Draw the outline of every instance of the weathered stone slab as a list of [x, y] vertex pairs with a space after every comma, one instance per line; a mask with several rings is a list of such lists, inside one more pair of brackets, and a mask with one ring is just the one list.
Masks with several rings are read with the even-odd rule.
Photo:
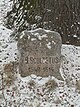
[[20, 53], [19, 68], [20, 73], [22, 77], [27, 76], [32, 74], [36, 74], [38, 76], [46, 77], [50, 75], [53, 76], [54, 76], [59, 79], [63, 79], [62, 78], [59, 71], [60, 67], [60, 62], [61, 52], [61, 48], [62, 42], [61, 37], [57, 32], [46, 30], [40, 28], [40, 29], [35, 30], [31, 31], [26, 31], [26, 29], [23, 33], [22, 31], [20, 38], [18, 42], [18, 48]]

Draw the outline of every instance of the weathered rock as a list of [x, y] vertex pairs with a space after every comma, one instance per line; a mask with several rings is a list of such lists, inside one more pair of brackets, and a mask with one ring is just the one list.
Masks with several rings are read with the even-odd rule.
[[19, 70], [22, 77], [27, 76], [32, 74], [36, 74], [37, 76], [41, 76], [45, 77], [50, 75], [53, 76], [54, 76], [59, 79], [63, 79], [62, 78], [59, 71], [60, 67], [60, 62], [61, 52], [61, 48], [62, 42], [61, 37], [57, 32], [46, 30], [40, 28], [40, 29], [35, 30], [31, 31], [26, 31], [26, 29], [23, 33], [22, 31], [20, 38], [18, 42], [18, 49], [20, 53], [19, 68]]

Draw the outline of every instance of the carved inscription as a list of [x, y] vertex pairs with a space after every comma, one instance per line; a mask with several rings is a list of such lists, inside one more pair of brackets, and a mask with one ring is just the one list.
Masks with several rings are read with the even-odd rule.
[[25, 60], [26, 64], [54, 64], [60, 62], [60, 58], [53, 56], [46, 57], [48, 56], [44, 57], [38, 57], [28, 56], [24, 58], [26, 59]]
[[60, 66], [60, 57], [56, 56], [41, 56], [37, 57], [36, 55], [36, 57], [29, 55], [25, 57], [24, 58], [25, 65], [27, 73], [28, 74], [35, 74], [40, 75], [41, 74], [42, 75], [43, 73], [44, 76], [48, 74], [53, 74], [53, 71], [54, 73], [56, 68], [56, 71], [59, 64]]

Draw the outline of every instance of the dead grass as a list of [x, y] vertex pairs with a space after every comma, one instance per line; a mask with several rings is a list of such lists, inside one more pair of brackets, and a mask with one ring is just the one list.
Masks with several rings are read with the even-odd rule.
[[3, 71], [4, 78], [3, 78], [4, 80], [4, 84], [7, 86], [12, 86], [10, 85], [14, 84], [15, 78], [16, 80], [15, 70], [14, 63], [10, 62], [12, 63], [6, 64], [4, 66], [4, 73]]

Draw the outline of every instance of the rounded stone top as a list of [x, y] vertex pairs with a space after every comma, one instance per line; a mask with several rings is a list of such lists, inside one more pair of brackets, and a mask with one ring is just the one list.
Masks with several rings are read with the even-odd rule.
[[[52, 39], [52, 35], [53, 36], [58, 39], [62, 42], [62, 41], [61, 37], [59, 33], [54, 31], [42, 29], [43, 28], [37, 28], [39, 29], [31, 30], [29, 31], [25, 30], [19, 35], [21, 35], [20, 38], [21, 39], [25, 36], [29, 38], [27, 39], [30, 39], [29, 34], [35, 35], [34, 36], [34, 37], [38, 37], [39, 39], [39, 37], [43, 38], [49, 36], [51, 36]], [[27, 34], [28, 34], [28, 35], [27, 36]], [[45, 35], [44, 36], [44, 34], [45, 34]]]

